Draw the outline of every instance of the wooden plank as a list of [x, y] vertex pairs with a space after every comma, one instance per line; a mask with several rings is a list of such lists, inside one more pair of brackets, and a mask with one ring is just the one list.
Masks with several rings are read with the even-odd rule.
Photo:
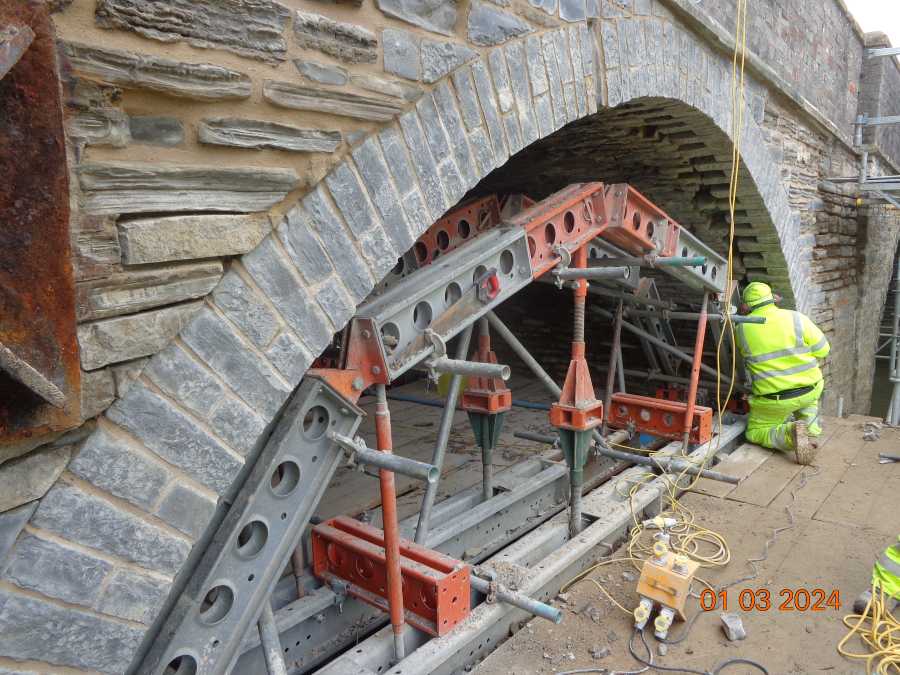
[[[884, 427], [879, 440], [872, 442], [859, 442], [859, 450], [832, 491], [813, 515], [814, 520], [864, 527], [885, 526], [896, 529], [896, 492], [891, 494], [891, 488], [896, 489], [900, 465], [890, 464], [882, 465], [878, 463], [878, 452], [895, 452], [900, 442], [900, 433]], [[852, 438], [854, 434], [861, 439], [862, 431], [860, 427], [847, 429], [848, 438]]]
[[849, 465], [859, 453], [864, 443], [860, 429], [842, 425], [834, 425], [830, 438], [822, 443], [813, 467], [799, 472], [790, 483], [772, 503], [770, 507], [782, 509], [789, 506], [794, 515], [809, 518], [819, 509], [845, 475]]
[[[748, 443], [744, 443], [720, 463], [714, 466], [714, 470], [743, 480], [749, 476], [771, 456], [771, 452], [756, 445]], [[694, 485], [691, 491], [715, 497], [725, 497], [734, 491], [738, 486], [701, 477]]]
[[728, 495], [727, 499], [763, 506], [768, 506], [792, 480], [802, 467], [794, 462], [792, 455], [775, 451], [769, 451], [769, 458], [765, 461], [747, 478]]

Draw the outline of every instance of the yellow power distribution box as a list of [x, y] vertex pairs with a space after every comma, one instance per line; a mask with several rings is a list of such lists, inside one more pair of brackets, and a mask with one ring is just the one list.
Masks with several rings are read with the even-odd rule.
[[660, 604], [671, 608], [676, 611], [680, 619], [685, 620], [684, 607], [689, 594], [692, 580], [700, 564], [686, 557], [667, 552], [664, 557], [653, 557], [644, 562], [637, 588], [637, 593]]

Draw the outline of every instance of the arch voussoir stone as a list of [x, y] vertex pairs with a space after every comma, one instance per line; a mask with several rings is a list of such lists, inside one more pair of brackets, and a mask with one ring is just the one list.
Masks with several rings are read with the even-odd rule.
[[[234, 263], [173, 345], [154, 356], [143, 374], [79, 450], [69, 472], [47, 493], [11, 554], [22, 561], [37, 549], [28, 538], [42, 538], [44, 551], [56, 546], [68, 577], [109, 589], [105, 597], [78, 596], [78, 584], [66, 588], [27, 580], [21, 572], [5, 570], [0, 595], [0, 655], [15, 659], [38, 659], [62, 666], [121, 673], [128, 668], [191, 548], [211, 521], [216, 500], [229, 491], [264, 439], [265, 432], [314, 359], [418, 236], [480, 181], [522, 149], [599, 110], [647, 98], [682, 100], [731, 132], [724, 61], [669, 19], [652, 16], [598, 22], [593, 28], [581, 22], [506, 42], [456, 69], [399, 116], [354, 146], [349, 155], [281, 218], [259, 245]], [[798, 304], [803, 307], [802, 275], [791, 266], [803, 263], [794, 243], [797, 226], [754, 119], [745, 115], [744, 175], [752, 179], [782, 241]], [[91, 463], [96, 456], [115, 457], [122, 479], [115, 487]], [[133, 584], [135, 597], [124, 602], [121, 580], [131, 573], [145, 582]]]

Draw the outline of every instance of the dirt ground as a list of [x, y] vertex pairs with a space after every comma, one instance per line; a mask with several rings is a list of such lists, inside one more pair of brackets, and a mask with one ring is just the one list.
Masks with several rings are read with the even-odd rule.
[[[849, 661], [837, 653], [836, 645], [846, 632], [841, 618], [851, 610], [854, 597], [869, 584], [873, 559], [897, 537], [900, 517], [900, 464], [878, 465], [878, 453], [900, 450], [900, 432], [884, 429], [876, 442], [863, 441], [861, 416], [827, 421], [825, 441], [814, 468], [799, 467], [788, 458], [745, 444], [717, 468], [743, 478], [739, 487], [703, 481], [681, 499], [702, 525], [724, 535], [731, 549], [731, 562], [724, 567], [703, 569], [698, 574], [714, 585], [728, 584], [753, 574], [747, 559], [761, 557], [774, 529], [788, 527], [792, 522], [785, 507], [790, 507], [794, 525], [778, 534], [755, 578], [732, 585], [727, 592], [728, 611], [739, 613], [748, 637], [742, 641], [728, 642], [721, 627], [719, 608], [699, 616], [687, 639], [659, 655], [659, 645], [648, 629], [647, 638], [657, 663], [671, 668], [690, 667], [706, 673], [728, 658], [745, 657], [761, 662], [772, 675], [819, 673], [853, 675], [866, 673], [863, 661]], [[532, 620], [475, 669], [478, 675], [517, 675], [594, 669], [585, 672], [629, 672], [642, 668], [627, 652], [633, 618], [611, 604], [591, 582], [581, 582], [555, 603], [564, 609], [564, 620], [558, 627], [540, 619]], [[608, 563], [592, 574], [620, 603], [631, 610], [638, 602], [634, 589], [637, 573], [630, 563]], [[782, 589], [823, 589], [827, 595], [838, 592], [842, 606], [818, 611], [779, 610]], [[771, 599], [771, 609], [742, 611], [738, 599], [742, 589], [768, 589]], [[729, 675], [761, 672], [739, 664], [721, 671]], [[679, 638], [685, 624], [675, 623], [669, 638]], [[689, 600], [688, 617], [700, 610], [697, 599]], [[635, 647], [644, 656], [643, 648], [638, 639]], [[621, 549], [610, 558], [626, 555]]]

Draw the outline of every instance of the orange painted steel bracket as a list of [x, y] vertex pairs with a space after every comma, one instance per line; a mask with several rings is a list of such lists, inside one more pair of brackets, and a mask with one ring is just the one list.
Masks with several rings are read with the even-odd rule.
[[[470, 565], [401, 538], [400, 546], [405, 618], [408, 623], [434, 636], [443, 636], [470, 614]], [[347, 593], [387, 612], [388, 604], [386, 597], [387, 578], [383, 531], [345, 516], [340, 516], [313, 527], [311, 538], [314, 574], [329, 583], [339, 579], [347, 584]]]
[[603, 184], [598, 182], [571, 185], [517, 214], [502, 224], [506, 226], [522, 227], [526, 230], [533, 274], [536, 279], [554, 268], [561, 261], [554, 248], [562, 245], [572, 253], [600, 234], [606, 228], [606, 215]]
[[480, 233], [497, 225], [500, 221], [500, 204], [495, 194], [468, 202], [454, 209], [438, 220], [421, 235], [413, 247], [416, 262], [420, 267], [431, 263], [442, 255], [448, 253], [474, 238]]
[[[687, 404], [677, 401], [663, 400], [647, 396], [623, 393], [614, 393], [611, 398], [611, 405], [607, 413], [609, 426], [615, 428], [628, 428], [632, 426], [636, 431], [671, 440], [681, 440], [686, 424]], [[694, 406], [693, 418], [690, 427], [690, 443], [699, 444], [708, 442], [712, 436], [712, 409], [704, 406]]]
[[[502, 379], [498, 378], [475, 376], [469, 376], [467, 386], [462, 395], [461, 408], [468, 412], [495, 414], [511, 410], [511, 392]], [[491, 349], [490, 334], [479, 334], [478, 339], [478, 346], [474, 355], [469, 359], [474, 362], [498, 364], [496, 355]]]
[[355, 318], [348, 327], [348, 337], [346, 345], [346, 355], [343, 368], [313, 368], [308, 371], [308, 375], [318, 377], [324, 380], [351, 403], [356, 403], [364, 390], [373, 384], [389, 384], [387, 369], [382, 352], [379, 347], [376, 330], [371, 319], [365, 318]]
[[601, 425], [603, 418], [603, 402], [596, 399], [584, 353], [584, 346], [581, 342], [580, 351], [576, 352], [574, 347], [572, 357], [559, 401], [551, 405], [550, 424], [557, 428], [578, 431], [591, 430]]
[[634, 255], [640, 255], [654, 251], [661, 257], [675, 256], [679, 238], [680, 226], [664, 212], [630, 185], [622, 183], [607, 186], [605, 203], [608, 220], [608, 225], [602, 236]]

